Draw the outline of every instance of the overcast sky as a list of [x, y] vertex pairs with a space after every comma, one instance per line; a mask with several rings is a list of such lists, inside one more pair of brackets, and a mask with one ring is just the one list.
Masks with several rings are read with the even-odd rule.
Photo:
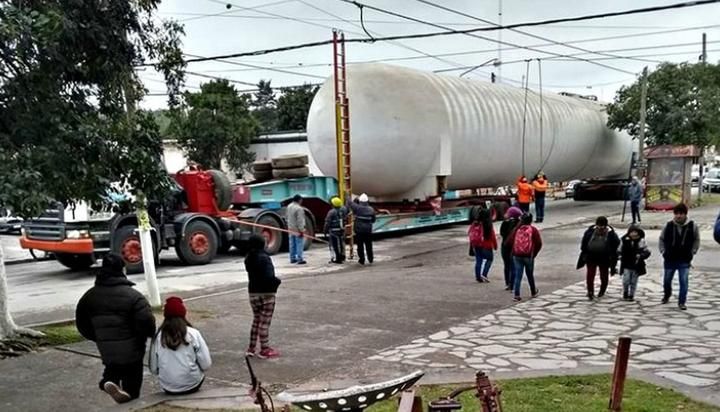
[[[645, 65], [655, 67], [657, 61], [696, 62], [701, 52], [701, 36], [704, 31], [708, 38], [708, 62], [720, 61], [720, 3], [691, 8], [518, 29], [559, 42], [565, 42], [675, 30], [670, 33], [580, 42], [573, 45], [589, 50], [649, 60], [613, 59], [596, 61], [611, 68], [566, 58], [542, 60], [542, 81], [544, 89], [597, 95], [601, 100], [610, 101], [621, 84], [630, 84]], [[348, 38], [366, 37], [359, 23], [359, 8], [339, 0], [234, 0], [227, 2], [212, 0], [165, 0], [159, 10], [159, 17], [180, 20], [185, 27], [184, 52], [191, 55], [208, 56], [251, 51], [330, 39], [333, 27], [343, 30]], [[347, 44], [348, 62], [375, 60], [430, 71], [478, 65], [498, 56], [498, 43], [464, 35], [439, 37], [367, 44]], [[321, 82], [331, 75], [332, 45], [232, 60], [236, 62], [263, 67], [259, 69], [215, 61], [189, 64], [187, 70], [254, 84], [261, 79], [272, 80], [273, 87]], [[502, 24], [508, 24], [591, 14], [678, 3], [683, 0], [605, 0], [502, 0]], [[362, 3], [456, 29], [464, 29], [488, 25], [477, 20], [434, 8], [417, 0], [359, 0]], [[365, 8], [364, 14], [365, 26], [374, 36], [398, 35], [439, 31], [436, 27], [401, 19]], [[514, 48], [505, 44], [502, 54], [502, 82], [518, 87], [527, 67], [524, 62], [510, 63], [516, 60], [554, 57], [541, 52]], [[432, 0], [432, 2], [489, 21], [498, 22], [499, 1], [495, 0]], [[524, 46], [536, 46], [550, 42], [503, 29], [501, 41]], [[165, 93], [161, 75], [148, 70], [140, 73], [150, 93]], [[489, 82], [489, 72], [499, 70], [489, 65], [468, 74], [467, 78]], [[566, 46], [552, 45], [536, 49], [563, 55], [583, 53]], [[152, 109], [165, 107], [166, 98], [161, 96], [146, 97], [144, 107]], [[186, 85], [188, 90], [194, 90], [207, 79], [188, 74]], [[538, 62], [530, 64], [530, 87], [538, 88]], [[476, 33], [494, 40], [498, 40], [498, 31]], [[589, 59], [608, 58], [598, 54], [585, 54], [579, 57]], [[433, 58], [426, 57], [449, 53], [465, 54]], [[458, 76], [463, 70], [444, 72], [450, 76]], [[637, 50], [615, 51], [628, 48], [646, 48]], [[296, 73], [279, 72], [268, 69], [277, 69]], [[253, 88], [238, 84], [238, 89]]]

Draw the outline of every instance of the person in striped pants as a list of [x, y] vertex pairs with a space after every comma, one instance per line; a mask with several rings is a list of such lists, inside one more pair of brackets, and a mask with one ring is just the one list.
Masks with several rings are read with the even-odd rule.
[[[248, 286], [249, 298], [253, 316], [253, 321], [250, 336], [250, 343], [245, 354], [249, 356], [257, 356], [261, 358], [275, 358], [279, 356], [279, 352], [271, 347], [269, 343], [269, 331], [275, 307], [277, 290], [282, 281], [275, 274], [274, 266], [271, 258], [265, 251], [265, 238], [259, 235], [252, 235], [248, 241], [248, 253], [244, 262], [249, 281]], [[260, 351], [256, 352], [256, 346], [259, 339], [260, 345]]]

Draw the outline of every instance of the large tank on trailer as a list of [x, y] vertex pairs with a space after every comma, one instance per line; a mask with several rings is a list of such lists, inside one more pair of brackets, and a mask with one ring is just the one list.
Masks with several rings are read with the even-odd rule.
[[[523, 171], [529, 176], [542, 169], [553, 181], [591, 178], [628, 176], [633, 146], [630, 136], [607, 128], [604, 106], [587, 100], [546, 93], [541, 98], [536, 91], [529, 91], [525, 110], [525, 90], [514, 87], [445, 76], [384, 64], [349, 65], [347, 73], [351, 136], [353, 192], [365, 192], [379, 200], [423, 199], [437, 194], [443, 189], [463, 189], [511, 185]], [[327, 176], [336, 176], [335, 114], [333, 80], [331, 76], [321, 87], [311, 104], [307, 126], [309, 147], [318, 166]]]

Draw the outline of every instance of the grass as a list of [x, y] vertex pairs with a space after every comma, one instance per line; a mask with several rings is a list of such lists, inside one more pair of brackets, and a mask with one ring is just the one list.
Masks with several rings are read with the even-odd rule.
[[[547, 377], [509, 380], [496, 382], [502, 390], [501, 398], [504, 412], [604, 412], [608, 410], [611, 379], [610, 375]], [[720, 408], [693, 401], [678, 392], [633, 379], [626, 381], [624, 395], [623, 412], [674, 412], [681, 411], [704, 412], [720, 412]], [[421, 386], [419, 392], [422, 397], [425, 411], [428, 402], [448, 395], [452, 391], [467, 384]], [[462, 394], [459, 398], [463, 411], [481, 411], [480, 406], [472, 391]], [[374, 405], [367, 409], [368, 412], [397, 412], [397, 397]], [[200, 410], [162, 405], [142, 410], [146, 412], [189, 412]], [[226, 412], [225, 408], [204, 411]], [[292, 408], [293, 411], [300, 412], [300, 408]]]
[[83, 341], [86, 340], [80, 334], [77, 329], [74, 322], [71, 323], [59, 324], [41, 327], [37, 329], [47, 335], [44, 337], [39, 339], [40, 346], [55, 346], [66, 345]]
[[711, 193], [703, 192], [701, 199], [698, 199], [696, 194], [693, 197], [692, 203], [694, 207], [713, 205], [720, 205], [720, 193]]

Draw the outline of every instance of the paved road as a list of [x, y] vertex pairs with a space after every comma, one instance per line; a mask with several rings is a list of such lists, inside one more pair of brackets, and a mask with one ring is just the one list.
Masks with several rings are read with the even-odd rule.
[[[9, 266], [7, 271], [10, 295], [9, 304], [17, 323], [30, 324], [70, 318], [73, 314], [73, 308], [78, 299], [95, 281], [90, 271], [71, 272], [55, 261], [44, 261]], [[213, 264], [193, 267], [182, 266], [173, 253], [165, 252], [161, 255], [162, 264], [157, 273], [162, 293], [174, 293], [197, 294], [228, 287], [237, 287], [247, 282], [242, 263], [243, 256], [233, 255], [220, 257]], [[376, 243], [378, 261], [395, 259], [403, 256], [431, 251], [439, 247], [465, 242], [464, 225], [445, 229], [385, 239]], [[622, 202], [575, 202], [564, 200], [549, 202], [545, 227], [568, 224], [601, 214], [619, 213], [622, 208]], [[328, 272], [343, 269], [337, 266], [327, 266], [328, 252], [322, 244], [316, 244], [308, 253], [309, 266], [292, 266], [280, 255], [274, 260], [282, 277], [289, 277]], [[139, 290], [145, 290], [144, 275], [133, 275], [129, 278], [138, 284]]]

